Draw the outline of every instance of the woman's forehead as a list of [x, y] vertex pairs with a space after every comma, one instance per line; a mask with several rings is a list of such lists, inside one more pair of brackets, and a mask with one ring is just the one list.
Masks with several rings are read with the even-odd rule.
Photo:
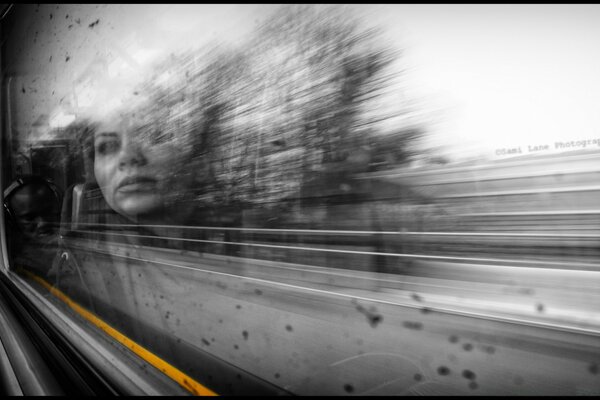
[[137, 99], [137, 101], [114, 110], [97, 121], [97, 127], [94, 131], [94, 138], [113, 136], [144, 138], [150, 142], [176, 144], [189, 146], [194, 139], [194, 133], [200, 125], [201, 115], [195, 114], [189, 99], [180, 101], [175, 104], [163, 104], [159, 101], [154, 103], [148, 99]]
[[96, 136], [108, 133], [112, 133], [125, 134], [133, 131], [143, 126], [150, 125], [159, 121], [152, 121], [148, 115], [144, 116], [139, 112], [131, 112], [127, 113], [123, 112], [114, 113], [99, 121], [96, 131]]

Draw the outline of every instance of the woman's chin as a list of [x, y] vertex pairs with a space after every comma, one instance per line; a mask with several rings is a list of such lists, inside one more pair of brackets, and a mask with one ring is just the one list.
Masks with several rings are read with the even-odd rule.
[[139, 198], [129, 198], [120, 202], [121, 204], [117, 207], [121, 214], [135, 221], [144, 220], [154, 217], [164, 217], [164, 209], [162, 206], [162, 201], [155, 198], [159, 196], [139, 196]]

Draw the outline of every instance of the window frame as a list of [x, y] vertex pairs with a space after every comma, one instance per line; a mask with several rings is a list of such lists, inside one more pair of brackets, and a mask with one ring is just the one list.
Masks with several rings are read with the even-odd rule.
[[[162, 395], [166, 394], [185, 395], [190, 393], [145, 361], [134, 355], [122, 345], [111, 339], [90, 324], [80, 321], [54, 304], [33, 288], [29, 282], [10, 270], [11, 263], [8, 251], [5, 214], [3, 210], [0, 214], [0, 315], [0, 351], [2, 370], [0, 377], [4, 385], [5, 395], [52, 395], [62, 390], [98, 394], [103, 392], [128, 395]], [[14, 4], [4, 4], [0, 10], [0, 29], [2, 33], [0, 57], [0, 82], [2, 86], [0, 97], [0, 112], [3, 122], [0, 127], [0, 166], [9, 162], [6, 139], [10, 129], [8, 84], [11, 79], [5, 76], [4, 59], [4, 44], [7, 40], [4, 29], [13, 13]], [[4, 167], [0, 177], [0, 187], [4, 188], [8, 172]], [[79, 375], [79, 383], [63, 379]], [[3, 191], [0, 191], [0, 201], [4, 204]], [[95, 382], [84, 382], [91, 378]]]

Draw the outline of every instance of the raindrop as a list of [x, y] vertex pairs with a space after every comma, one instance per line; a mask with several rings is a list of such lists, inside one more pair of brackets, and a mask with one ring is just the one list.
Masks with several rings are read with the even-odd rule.
[[290, 325], [286, 325], [286, 330], [290, 332], [291, 332], [293, 331], [293, 327]]
[[377, 325], [382, 322], [383, 318], [381, 315], [368, 315], [369, 322], [371, 326], [371, 327], [376, 328]]
[[421, 381], [423, 377], [422, 376], [421, 374], [417, 373], [414, 376], [414, 380], [419, 381]]
[[210, 346], [210, 342], [204, 338], [202, 338], [203, 345], [204, 343], [206, 346]]
[[448, 375], [450, 373], [450, 369], [448, 367], [444, 366], [439, 366], [437, 370], [438, 374], [439, 374], [443, 376]]
[[536, 310], [541, 313], [544, 312], [545, 308], [543, 304], [542, 303], [538, 303], [536, 306]]
[[412, 293], [411, 296], [413, 300], [414, 298], [414, 300], [419, 302], [423, 301], [423, 298], [417, 294], [416, 293]]
[[458, 338], [456, 335], [452, 335], [449, 337], [449, 341], [452, 343], [457, 343], [459, 339]]
[[464, 378], [471, 380], [473, 380], [476, 378], [476, 374], [470, 370], [463, 370], [462, 374]]
[[495, 352], [495, 347], [491, 346], [485, 346], [484, 349], [485, 352], [489, 354], [494, 354]]
[[423, 324], [420, 322], [408, 321], [404, 321], [403, 324], [404, 327], [409, 329], [420, 330], [423, 328]]
[[381, 315], [376, 314], [377, 311], [375, 307], [371, 307], [370, 311], [366, 309], [362, 306], [363, 305], [357, 304], [355, 299], [352, 299], [352, 303], [356, 305], [356, 310], [360, 312], [366, 316], [368, 321], [371, 326], [371, 327], [376, 328], [377, 325], [383, 320], [383, 316]]
[[258, 295], [262, 295], [263, 292], [259, 289], [255, 289], [254, 292]]
[[344, 386], [344, 390], [348, 393], [352, 393], [354, 391], [354, 387], [353, 386], [349, 384], [345, 384]]
[[470, 389], [474, 389], [473, 390], [478, 388], [478, 384], [476, 382], [472, 381], [468, 385]]
[[595, 375], [598, 374], [599, 370], [598, 364], [594, 363], [591, 363], [588, 368], [589, 372]]
[[464, 343], [463, 345], [463, 349], [466, 351], [471, 351], [473, 349], [473, 345], [470, 343]]
[[248, 338], [248, 332], [244, 330], [242, 333], [242, 334], [244, 338], [244, 340], [247, 340]]

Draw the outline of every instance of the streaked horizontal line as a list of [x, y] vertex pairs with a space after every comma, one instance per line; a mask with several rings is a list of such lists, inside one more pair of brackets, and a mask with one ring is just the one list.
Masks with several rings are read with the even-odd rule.
[[[542, 233], [533, 233], [511, 232], [506, 233], [498, 232], [424, 232], [402, 231], [365, 231], [343, 230], [314, 230], [292, 229], [249, 228], [225, 227], [191, 226], [179, 225], [147, 225], [125, 224], [107, 224], [85, 223], [80, 223], [77, 225], [119, 228], [133, 228], [137, 227], [150, 228], [161, 228], [209, 230], [218, 231], [237, 231], [260, 232], [285, 233], [302, 233], [320, 235], [320, 234], [331, 235], [337, 234], [344, 235], [397, 235], [401, 236], [405, 235], [424, 236], [490, 236], [527, 237], [582, 238], [600, 238], [600, 234]], [[88, 232], [90, 231], [72, 230], [72, 232]], [[95, 233], [103, 233], [99, 231], [91, 231]]]
[[[348, 254], [382, 256], [405, 258], [412, 258], [436, 260], [478, 262], [503, 263], [507, 266], [510, 264], [521, 264], [543, 268], [548, 265], [552, 265], [560, 267], [565, 267], [566, 264], [582, 268], [588, 268], [593, 271], [600, 271], [600, 267], [596, 264], [565, 262], [539, 261], [527, 260], [479, 258], [429, 255], [394, 253], [389, 253], [361, 251], [332, 249], [288, 246], [238, 242], [228, 242], [209, 240], [182, 238], [176, 238], [159, 236], [123, 234], [111, 232], [79, 231], [76, 232], [110, 235], [126, 237], [145, 238], [203, 243], [220, 244], [271, 248], [292, 250], [324, 252]], [[574, 270], [574, 268], [554, 268], [557, 269]]]
[[[558, 175], [562, 176], [566, 175], [591, 174], [600, 173], [600, 169], [593, 169], [579, 168], [581, 169], [557, 170], [545, 170], [533, 173], [529, 172], [525, 175], [518, 173], [495, 175], [483, 173], [474, 176], [472, 171], [457, 170], [449, 171], [436, 171], [416, 172], [412, 173], [408, 172], [392, 174], [387, 174], [372, 176], [360, 176], [355, 179], [369, 179], [386, 178], [391, 179], [395, 178], [400, 179], [409, 179], [429, 177], [434, 179], [423, 181], [410, 182], [415, 187], [420, 187], [459, 184], [465, 183], [480, 184], [485, 182], [520, 179], [551, 177]], [[456, 173], [465, 175], [469, 174], [471, 176], [450, 178], [440, 178], [441, 175], [453, 174]], [[491, 170], [494, 172], [502, 168], [495, 166]]]
[[346, 298], [353, 300], [369, 301], [376, 303], [415, 309], [421, 309], [425, 307], [432, 311], [474, 318], [542, 328], [596, 336], [600, 336], [600, 330], [581, 328], [553, 323], [542, 322], [528, 319], [499, 316], [436, 306], [427, 306], [388, 300], [365, 297], [296, 285], [263, 279], [237, 275], [228, 273], [186, 266], [165, 261], [153, 260], [107, 252], [97, 249], [91, 249], [97, 253], [150, 263], [157, 264], [204, 273], [230, 277], [243, 280], [252, 281], [264, 284], [277, 286], [304, 291]]
[[557, 188], [548, 188], [532, 190], [515, 190], [503, 191], [481, 192], [462, 194], [441, 194], [435, 197], [440, 199], [453, 198], [485, 197], [499, 196], [522, 195], [532, 195], [544, 193], [570, 193], [592, 191], [600, 191], [600, 186], [579, 186], [581, 187], [563, 188], [565, 187]]
[[454, 214], [453, 216], [459, 217], [468, 216], [554, 216], [587, 215], [600, 215], [600, 210], [561, 210], [557, 211], [532, 211], [510, 212], [494, 212], [472, 213], [468, 213]]
[[[261, 266], [266, 268], [277, 269], [287, 271], [293, 271], [306, 272], [336, 277], [352, 279], [357, 279], [381, 283], [390, 283], [403, 285], [424, 287], [440, 289], [451, 289], [455, 287], [446, 285], [407, 281], [397, 279], [400, 275], [395, 275], [392, 280], [388, 277], [382, 278], [353, 274], [354, 270], [347, 270], [335, 269], [319, 266], [311, 265], [306, 267], [300, 264], [295, 264], [286, 262], [273, 265], [264, 264], [265, 261], [270, 264], [276, 262], [272, 261], [259, 259], [254, 261], [262, 262]], [[459, 290], [480, 293], [484, 291], [478, 287], [464, 287]], [[84, 251], [89, 249], [86, 245], [69, 245], [70, 248], [76, 248]], [[146, 251], [155, 251], [153, 247], [141, 246]], [[110, 246], [117, 246], [120, 244], [110, 244], [106, 243]], [[109, 252], [101, 252], [104, 254], [117, 254]], [[284, 267], [280, 264], [286, 264]], [[123, 256], [121, 253], [117, 255]], [[364, 271], [357, 271], [359, 273]]]
[[[506, 167], [535, 166], [543, 166], [549, 163], [556, 164], [555, 160], [549, 160], [529, 159], [531, 160], [504, 161], [488, 164], [453, 166], [435, 168], [431, 168], [424, 171], [408, 171], [404, 168], [395, 171], [377, 172], [365, 174], [356, 179], [388, 178], [397, 177], [419, 177], [431, 175], [458, 173], [474, 173], [489, 170], [493, 171]], [[586, 154], [582, 155], [569, 155], [561, 158], [571, 163], [575, 161], [598, 160], [599, 158], [598, 154]], [[533, 174], [521, 174], [512, 175], [511, 178], [522, 178], [533, 177]], [[589, 172], [593, 173], [599, 170], [591, 169], [583, 169], [576, 171], [582, 173]], [[570, 170], [553, 170], [551, 174], [561, 173], [565, 173]], [[491, 179], [481, 179], [484, 180], [494, 180], [493, 176]], [[448, 182], [453, 184], [453, 181]]]

